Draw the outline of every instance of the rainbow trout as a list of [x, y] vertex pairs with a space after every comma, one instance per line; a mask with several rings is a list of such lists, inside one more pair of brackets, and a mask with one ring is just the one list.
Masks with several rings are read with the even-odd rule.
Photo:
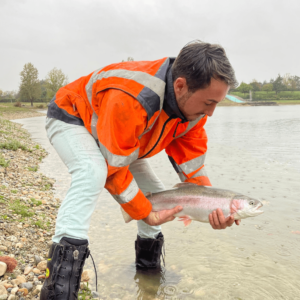
[[[181, 221], [183, 221], [185, 226], [188, 226], [192, 220], [209, 223], [209, 214], [218, 208], [222, 209], [225, 218], [233, 215], [235, 220], [243, 219], [249, 217], [253, 217], [261, 214], [264, 212], [258, 209], [264, 206], [260, 201], [232, 191], [204, 186], [200, 186], [192, 183], [178, 183], [174, 188], [156, 193], [149, 193], [145, 195], [152, 204], [152, 211], [158, 211], [175, 208], [178, 204], [183, 207], [183, 210], [174, 216], [179, 217]], [[132, 219], [123, 209], [122, 211], [123, 216], [126, 223], [130, 222]]]

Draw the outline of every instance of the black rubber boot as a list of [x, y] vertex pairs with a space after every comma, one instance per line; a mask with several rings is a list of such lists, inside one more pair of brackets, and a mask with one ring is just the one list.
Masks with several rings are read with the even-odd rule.
[[150, 269], [161, 269], [161, 261], [162, 249], [164, 242], [164, 238], [162, 233], [160, 232], [157, 237], [156, 239], [144, 238], [142, 238], [137, 235], [137, 240], [135, 241], [136, 261], [136, 265], [137, 269], [141, 269], [145, 270]]
[[53, 243], [49, 252], [46, 273], [46, 278], [41, 291], [40, 300], [78, 300], [78, 292], [80, 285], [81, 274], [82, 274], [84, 264], [90, 253], [87, 240], [79, 240], [63, 237], [59, 243]]

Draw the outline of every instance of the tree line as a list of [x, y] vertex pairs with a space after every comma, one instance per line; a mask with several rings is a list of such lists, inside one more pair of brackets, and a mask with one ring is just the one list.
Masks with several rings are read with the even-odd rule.
[[268, 82], [266, 81], [262, 82], [258, 82], [258, 81], [254, 79], [248, 84], [244, 82], [241, 83], [239, 87], [234, 90], [230, 90], [233, 92], [240, 92], [244, 94], [249, 92], [250, 91], [255, 92], [260, 91], [264, 91], [268, 93], [268, 92], [275, 91], [276, 95], [280, 92], [285, 91], [300, 91], [300, 78], [299, 76], [295, 76], [288, 74], [283, 75], [285, 76], [281, 76], [279, 73], [276, 79], [272, 79]]
[[15, 99], [19, 101], [30, 101], [33, 107], [33, 102], [38, 100], [45, 101], [49, 100], [53, 97], [60, 87], [65, 86], [68, 82], [68, 77], [63, 73], [61, 69], [54, 68], [49, 71], [45, 79], [40, 80], [38, 77], [38, 71], [31, 62], [24, 65], [23, 69], [20, 73], [20, 77], [21, 81], [18, 91], [5, 91], [0, 90], [0, 99], [6, 99], [11, 100]]

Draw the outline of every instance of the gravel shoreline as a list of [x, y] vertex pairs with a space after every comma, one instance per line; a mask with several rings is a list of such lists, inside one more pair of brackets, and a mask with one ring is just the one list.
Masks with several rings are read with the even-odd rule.
[[[39, 145], [30, 139], [30, 134], [19, 125], [4, 119], [12, 116], [4, 116], [0, 121], [0, 299], [16, 300], [39, 299], [40, 291], [44, 281], [49, 248], [52, 243], [51, 239], [55, 229], [55, 220], [60, 203], [60, 199], [54, 197], [53, 189], [54, 179], [49, 178], [38, 172], [40, 162], [47, 156], [47, 152]], [[97, 295], [89, 290], [88, 285], [90, 270], [85, 270], [82, 275], [82, 281], [79, 299], [94, 299]], [[18, 113], [18, 118], [25, 118]], [[32, 117], [31, 112], [25, 116]]]

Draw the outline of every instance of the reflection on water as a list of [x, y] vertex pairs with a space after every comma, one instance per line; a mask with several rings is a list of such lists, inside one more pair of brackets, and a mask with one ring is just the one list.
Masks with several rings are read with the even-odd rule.
[[[173, 221], [162, 226], [165, 239], [166, 264], [161, 273], [155, 274], [137, 273], [135, 267], [134, 241], [136, 237], [136, 222], [124, 223], [118, 205], [106, 191], [102, 193], [92, 218], [89, 235], [91, 250], [98, 270], [98, 289], [101, 299], [129, 300], [168, 299], [176, 300], [193, 299], [300, 299], [300, 183], [300, 150], [300, 106], [281, 106], [277, 107], [217, 107], [214, 117], [210, 118], [206, 127], [209, 139], [209, 148], [206, 165], [213, 186], [234, 190], [261, 200], [264, 204], [264, 214], [257, 217], [243, 220], [240, 226], [233, 226], [223, 231], [212, 230], [208, 224], [194, 222], [186, 229], [181, 222]], [[40, 169], [49, 176], [57, 178], [58, 195], [64, 195], [68, 186], [69, 178], [65, 169], [47, 142], [41, 126], [42, 118], [32, 118], [26, 126], [50, 153]], [[178, 180], [165, 154], [161, 153], [150, 160], [155, 171], [168, 188], [172, 187]], [[87, 261], [88, 268], [93, 269], [92, 262]]]

